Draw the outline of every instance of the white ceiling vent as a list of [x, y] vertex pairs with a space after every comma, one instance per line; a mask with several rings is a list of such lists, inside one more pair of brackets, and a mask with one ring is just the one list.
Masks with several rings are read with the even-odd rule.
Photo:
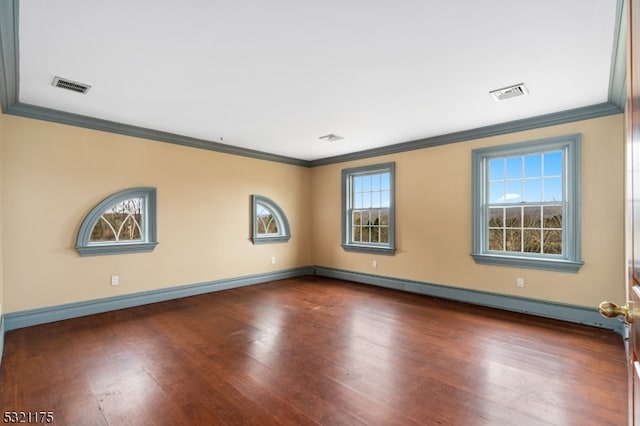
[[67, 79], [56, 76], [52, 82], [52, 86], [66, 89], [80, 93], [86, 94], [92, 86], [86, 84], [77, 82]]
[[530, 92], [528, 90], [525, 86], [523, 82], [519, 84], [499, 89], [494, 90], [489, 92], [493, 97], [496, 101], [500, 101], [515, 97], [526, 95]]
[[340, 140], [345, 138], [335, 134], [329, 134], [319, 137], [319, 139], [328, 142], [332, 142]]

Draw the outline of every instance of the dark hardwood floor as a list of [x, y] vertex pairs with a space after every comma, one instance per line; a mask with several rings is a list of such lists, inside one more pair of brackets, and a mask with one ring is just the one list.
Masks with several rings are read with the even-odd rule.
[[306, 277], [262, 284], [6, 332], [4, 356], [0, 369], [0, 408], [4, 411], [52, 411], [55, 425], [252, 425], [287, 424], [362, 425], [627, 425], [627, 383], [622, 337], [604, 330], [329, 279]]

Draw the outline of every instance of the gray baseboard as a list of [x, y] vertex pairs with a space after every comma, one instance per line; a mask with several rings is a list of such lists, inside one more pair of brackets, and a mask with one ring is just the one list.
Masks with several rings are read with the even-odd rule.
[[313, 275], [344, 280], [446, 299], [555, 319], [612, 330], [622, 336], [626, 341], [626, 326], [621, 320], [602, 317], [595, 308], [570, 305], [454, 287], [337, 269], [319, 266], [304, 267], [193, 284], [87, 301], [9, 313], [0, 316], [0, 363], [2, 358], [5, 331], [89, 315], [191, 296], [302, 276]]
[[499, 294], [422, 282], [382, 276], [349, 271], [319, 266], [315, 266], [314, 269], [317, 276], [339, 279], [409, 292], [483, 306], [495, 308], [581, 324], [612, 330], [624, 337], [625, 333], [625, 323], [618, 319], [606, 318], [600, 315], [597, 309], [585, 307]]
[[9, 313], [4, 315], [4, 326], [6, 331], [41, 324], [132, 307], [213, 292], [284, 279], [308, 275], [313, 275], [313, 267], [301, 267], [291, 269], [206, 282], [186, 285], [125, 295], [67, 304]]

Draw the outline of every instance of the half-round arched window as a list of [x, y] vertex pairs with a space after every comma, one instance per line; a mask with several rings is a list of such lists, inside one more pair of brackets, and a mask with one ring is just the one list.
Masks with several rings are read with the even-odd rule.
[[102, 201], [91, 210], [82, 223], [79, 230], [75, 247], [81, 256], [101, 255], [153, 251], [157, 244], [156, 227], [156, 192], [155, 188], [142, 187], [129, 189], [113, 194]]
[[253, 226], [252, 239], [254, 244], [286, 242], [290, 239], [290, 230], [288, 221], [282, 209], [274, 202], [266, 197], [258, 195], [252, 195], [252, 222]]

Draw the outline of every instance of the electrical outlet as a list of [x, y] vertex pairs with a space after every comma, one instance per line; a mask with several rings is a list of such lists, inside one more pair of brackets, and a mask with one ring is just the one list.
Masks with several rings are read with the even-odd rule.
[[112, 286], [116, 286], [119, 285], [119, 276], [117, 275], [112, 275], [111, 278], [111, 284]]
[[271, 259], [271, 264], [276, 264], [276, 256], [272, 256]]
[[372, 262], [372, 266], [373, 268], [377, 268], [378, 264], [377, 260], [373, 260]]
[[524, 278], [517, 277], [516, 283], [517, 287], [522, 288], [526, 287], [525, 286], [525, 283]]

